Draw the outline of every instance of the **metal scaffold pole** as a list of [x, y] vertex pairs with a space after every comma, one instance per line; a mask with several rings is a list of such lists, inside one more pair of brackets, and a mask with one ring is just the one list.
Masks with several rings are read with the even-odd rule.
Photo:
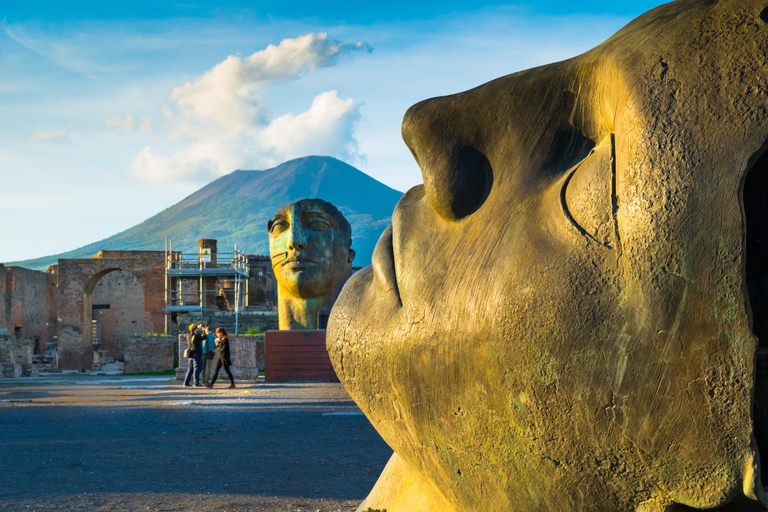
[[169, 334], [169, 315], [168, 311], [169, 293], [169, 277], [168, 273], [169, 261], [168, 240], [166, 237], [165, 242], [165, 256], [164, 289], [164, 334]]

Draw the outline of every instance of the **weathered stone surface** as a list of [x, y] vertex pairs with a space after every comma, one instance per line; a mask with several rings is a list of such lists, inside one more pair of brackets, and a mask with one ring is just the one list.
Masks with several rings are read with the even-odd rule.
[[351, 249], [351, 228], [348, 222], [335, 206], [321, 199], [303, 199], [281, 208], [268, 223], [271, 259], [277, 286], [279, 329], [283, 330], [325, 328], [322, 317], [327, 318], [338, 295], [351, 274], [355, 251]]
[[[101, 349], [107, 351], [108, 358], [116, 359], [122, 359], [124, 351], [123, 346], [126, 341], [151, 332], [163, 331], [163, 326], [158, 326], [153, 323], [152, 312], [148, 311], [145, 302], [145, 291], [138, 278], [128, 271], [114, 271], [103, 276], [93, 289], [91, 298], [92, 308], [92, 320], [97, 320], [98, 331], [95, 338], [90, 341], [99, 344]], [[154, 305], [157, 310], [163, 303]]]
[[0, 263], [0, 328], [7, 330], [10, 335], [29, 337], [37, 341], [38, 351], [42, 351], [47, 343], [55, 341], [57, 316], [55, 299], [56, 295], [56, 275], [54, 271], [42, 272], [15, 266], [7, 267]]
[[23, 338], [12, 336], [0, 336], [0, 363], [13, 364], [31, 364], [33, 361], [33, 341], [28, 338]]
[[351, 277], [334, 308], [328, 328], [328, 349], [340, 380], [396, 454], [361, 510], [564, 511], [661, 511], [684, 505], [706, 510], [731, 502], [735, 511], [758, 505], [762, 492], [751, 415], [757, 341], [751, 330], [768, 329], [767, 316], [750, 307], [765, 282], [768, 230], [763, 212], [768, 186], [768, 160], [764, 155], [768, 133], [768, 13], [765, 0], [686, 1], [668, 3], [642, 16], [600, 46], [574, 59], [506, 76], [466, 92], [418, 103], [405, 114], [403, 136], [423, 171], [424, 183], [404, 195], [375, 251], [372, 266]]
[[175, 336], [134, 336], [124, 341], [122, 345], [124, 361], [123, 371], [126, 373], [155, 372], [169, 370], [174, 368], [174, 359], [176, 347]]
[[0, 378], [12, 378], [32, 376], [38, 376], [41, 371], [56, 371], [57, 365], [55, 351], [46, 351], [46, 355], [33, 355], [35, 341], [30, 338], [4, 335], [0, 335]]
[[[113, 272], [128, 273], [127, 281], [119, 279], [111, 281], [116, 287], [118, 283], [135, 283], [143, 292], [143, 302], [138, 313], [131, 313], [136, 323], [121, 327], [121, 331], [130, 335], [163, 332], [165, 328], [162, 306], [164, 297], [165, 253], [161, 251], [101, 251], [92, 258], [74, 259], [60, 259], [58, 265], [58, 300], [59, 329], [58, 338], [61, 369], [91, 369], [93, 358], [92, 333], [90, 329], [94, 291], [101, 279]], [[116, 310], [108, 313], [108, 317], [119, 318], [120, 312]], [[111, 296], [119, 299], [120, 295], [113, 292]], [[126, 306], [133, 310], [137, 305]]]
[[235, 335], [230, 337], [230, 349], [232, 361], [232, 365], [230, 369], [237, 380], [256, 381], [260, 370], [264, 370], [264, 363], [265, 359], [264, 350], [264, 335]]

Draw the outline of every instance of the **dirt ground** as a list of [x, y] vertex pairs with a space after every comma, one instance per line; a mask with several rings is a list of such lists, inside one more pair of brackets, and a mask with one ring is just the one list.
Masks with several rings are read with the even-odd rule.
[[223, 382], [214, 389], [184, 387], [170, 377], [102, 376], [77, 374], [0, 381], [0, 511], [302, 511], [353, 511], [370, 490], [390, 456], [390, 450], [339, 384], [307, 383], [264, 384], [242, 383], [230, 391]]

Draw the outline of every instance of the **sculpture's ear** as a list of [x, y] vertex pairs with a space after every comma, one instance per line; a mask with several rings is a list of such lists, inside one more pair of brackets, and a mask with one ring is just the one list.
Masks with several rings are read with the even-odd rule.
[[350, 263], [351, 264], [354, 260], [356, 254], [355, 250], [354, 250], [350, 248], [349, 250], [348, 263]]

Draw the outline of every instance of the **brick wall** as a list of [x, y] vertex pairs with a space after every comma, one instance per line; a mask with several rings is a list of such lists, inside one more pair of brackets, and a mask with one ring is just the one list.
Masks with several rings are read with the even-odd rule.
[[8, 267], [0, 264], [0, 328], [7, 329], [9, 334], [31, 338], [37, 342], [40, 351], [44, 350], [45, 343], [55, 341], [56, 308], [55, 301], [51, 300], [55, 295], [55, 274], [42, 272], [14, 266]]
[[172, 336], [134, 336], [123, 341], [124, 369], [124, 373], [153, 372], [164, 371], [174, 368], [174, 360], [176, 345], [176, 339]]
[[265, 378], [267, 382], [298, 381], [309, 381], [338, 382], [326, 348], [326, 330], [284, 330], [282, 331], [269, 331], [265, 333]]
[[114, 271], [101, 278], [93, 289], [92, 300], [92, 307], [100, 307], [106, 309], [94, 309], [92, 318], [98, 322], [98, 338], [92, 342], [101, 342], [101, 349], [108, 351], [110, 358], [122, 358], [122, 346], [125, 341], [152, 332], [155, 327], [151, 321], [150, 314], [146, 312], [144, 291], [138, 280], [133, 274], [123, 271]]
[[[113, 272], [120, 271], [130, 273], [138, 282], [144, 294], [143, 304], [145, 323], [142, 334], [149, 332], [162, 332], [164, 328], [163, 300], [164, 292], [165, 253], [161, 251], [103, 251], [92, 258], [68, 259], [60, 259], [58, 265], [58, 314], [60, 318], [58, 334], [60, 365], [61, 369], [91, 369], [93, 354], [91, 330], [93, 292], [101, 279]], [[129, 334], [136, 334], [135, 330], [129, 330]]]
[[9, 378], [27, 376], [32, 365], [33, 340], [28, 338], [23, 338], [12, 336], [0, 336], [0, 378]]

